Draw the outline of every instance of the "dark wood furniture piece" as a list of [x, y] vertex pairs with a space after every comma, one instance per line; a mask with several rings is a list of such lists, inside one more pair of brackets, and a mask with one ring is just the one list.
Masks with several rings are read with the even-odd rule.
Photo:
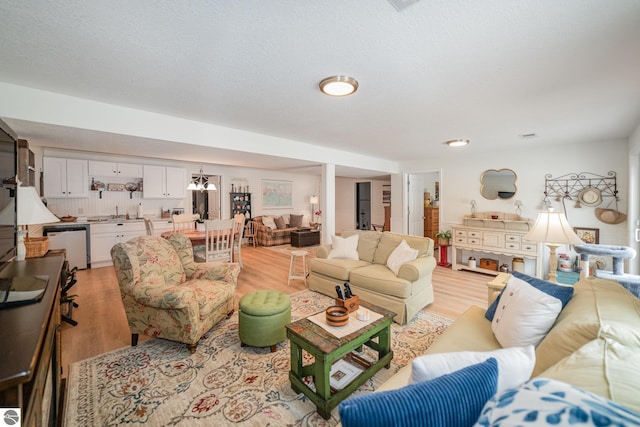
[[424, 237], [428, 237], [434, 240], [436, 247], [438, 244], [438, 238], [434, 237], [439, 230], [439, 207], [429, 206], [424, 207]]
[[291, 246], [300, 247], [316, 245], [320, 244], [320, 230], [292, 230], [290, 233]]
[[[383, 315], [381, 318], [358, 330], [342, 338], [338, 338], [307, 318], [301, 319], [285, 326], [287, 330], [287, 337], [290, 341], [291, 367], [289, 378], [293, 390], [298, 393], [303, 392], [317, 407], [318, 412], [324, 419], [329, 419], [334, 408], [383, 367], [388, 369], [393, 356], [391, 349], [390, 324], [396, 314], [390, 311], [361, 300], [360, 306]], [[330, 387], [330, 372], [332, 364], [348, 355], [353, 351], [359, 349], [364, 345], [378, 352], [378, 360], [368, 367], [363, 367], [363, 372], [341, 390], [334, 392]], [[303, 350], [314, 356], [315, 360], [312, 364], [303, 366]], [[315, 391], [306, 384], [303, 378], [308, 376], [313, 376], [314, 380]]]
[[246, 220], [251, 218], [251, 193], [241, 192], [230, 192], [230, 218], [233, 218], [236, 214], [240, 214], [245, 215]]
[[0, 407], [21, 407], [21, 426], [55, 426], [60, 415], [61, 388], [61, 348], [60, 329], [61, 325], [60, 300], [61, 273], [65, 259], [60, 255], [29, 259], [22, 261], [13, 261], [2, 273], [3, 277], [44, 275], [48, 276], [48, 283], [43, 297], [39, 302], [0, 309], [0, 403]]

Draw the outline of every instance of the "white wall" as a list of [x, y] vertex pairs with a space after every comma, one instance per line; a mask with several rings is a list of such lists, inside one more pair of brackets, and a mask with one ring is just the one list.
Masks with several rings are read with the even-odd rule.
[[[605, 176], [610, 171], [616, 172], [619, 197], [618, 209], [625, 214], [628, 210], [629, 193], [628, 186], [628, 152], [627, 141], [618, 140], [596, 143], [588, 143], [547, 147], [524, 147], [517, 150], [506, 150], [490, 153], [465, 153], [463, 148], [455, 157], [442, 158], [404, 164], [405, 172], [416, 173], [440, 168], [442, 173], [440, 187], [440, 229], [450, 229], [452, 225], [462, 223], [464, 215], [470, 214], [470, 201], [475, 199], [477, 203], [477, 211], [500, 211], [515, 214], [515, 200], [523, 201], [522, 216], [535, 219], [544, 196], [545, 182], [545, 175], [549, 174], [556, 177], [571, 173], [589, 172]], [[626, 223], [611, 225], [600, 222], [595, 216], [593, 207], [574, 208], [575, 201], [566, 203], [568, 220], [572, 226], [595, 228], [600, 229], [600, 244], [626, 245], [630, 242]], [[486, 200], [480, 194], [480, 176], [485, 169], [511, 168], [518, 176], [516, 196], [507, 200]], [[551, 200], [552, 205], [557, 210], [563, 209], [561, 203]], [[600, 207], [606, 207], [611, 199], [606, 199]], [[569, 252], [564, 248], [560, 248], [559, 252]], [[615, 201], [610, 207], [615, 208]]]

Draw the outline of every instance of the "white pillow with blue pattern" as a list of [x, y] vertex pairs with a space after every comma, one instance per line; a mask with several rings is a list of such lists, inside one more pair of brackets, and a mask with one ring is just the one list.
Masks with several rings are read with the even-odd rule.
[[519, 388], [507, 390], [497, 394], [488, 401], [482, 410], [481, 414], [474, 427], [487, 427], [566, 426], [640, 426], [640, 414], [611, 401], [563, 382], [545, 378], [536, 378], [529, 381]]

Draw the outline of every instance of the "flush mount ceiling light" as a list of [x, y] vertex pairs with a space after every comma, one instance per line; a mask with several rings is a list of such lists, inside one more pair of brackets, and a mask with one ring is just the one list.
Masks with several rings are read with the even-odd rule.
[[354, 78], [342, 75], [338, 75], [323, 79], [319, 84], [320, 90], [324, 93], [331, 96], [345, 96], [354, 93], [358, 88], [359, 84]]
[[467, 139], [452, 139], [454, 140], [449, 140], [445, 142], [448, 146], [453, 147], [459, 147], [467, 145], [470, 141]]

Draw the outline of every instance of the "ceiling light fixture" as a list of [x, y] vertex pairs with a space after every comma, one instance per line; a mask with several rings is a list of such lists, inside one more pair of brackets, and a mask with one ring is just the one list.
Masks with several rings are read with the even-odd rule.
[[198, 177], [192, 179], [188, 186], [187, 185], [187, 190], [198, 190], [202, 193], [204, 190], [213, 191], [217, 190], [216, 186], [212, 183], [209, 183], [209, 178], [204, 176], [202, 167], [200, 169], [200, 173]]
[[459, 147], [467, 145], [470, 141], [467, 139], [452, 139], [454, 140], [449, 140], [445, 142], [448, 146], [453, 147]]
[[355, 79], [349, 76], [339, 75], [334, 76], [323, 79], [319, 84], [320, 90], [324, 93], [331, 96], [346, 96], [355, 93], [359, 85]]

